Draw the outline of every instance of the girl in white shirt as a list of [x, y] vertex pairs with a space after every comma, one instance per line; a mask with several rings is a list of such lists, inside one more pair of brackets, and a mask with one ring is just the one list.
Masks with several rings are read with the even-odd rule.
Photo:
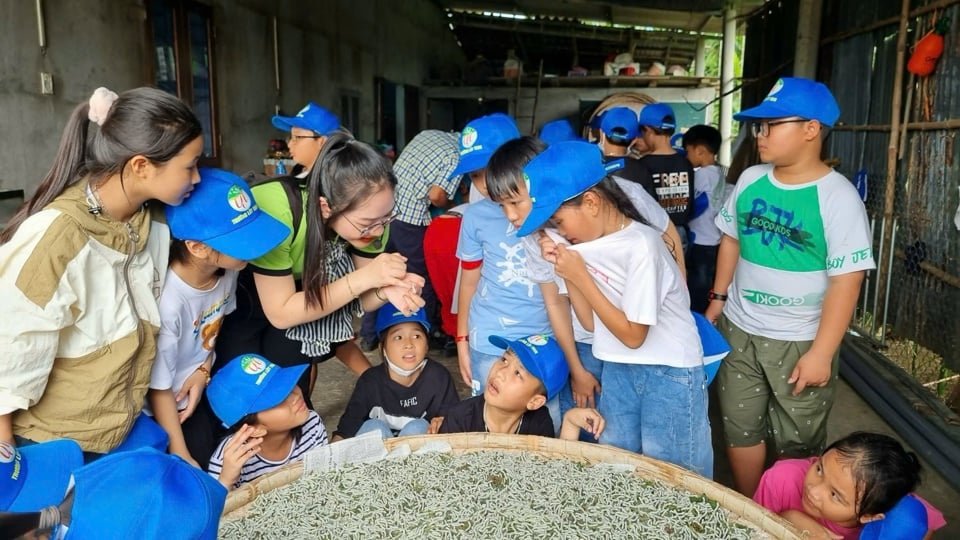
[[538, 235], [545, 260], [553, 263], [583, 327], [594, 332], [593, 354], [603, 362], [599, 410], [608, 423], [600, 442], [680, 465], [709, 478], [712, 474], [712, 452], [702, 351], [683, 276], [658, 232], [647, 226], [613, 179], [607, 176], [597, 146], [579, 142], [556, 143], [531, 161], [524, 169], [533, 205], [519, 232], [527, 235], [550, 221], [560, 236]]

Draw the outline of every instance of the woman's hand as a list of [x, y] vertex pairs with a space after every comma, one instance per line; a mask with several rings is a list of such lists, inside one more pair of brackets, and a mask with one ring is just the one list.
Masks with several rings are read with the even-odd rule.
[[[365, 272], [366, 283], [365, 290], [394, 285], [400, 285], [407, 274], [406, 258], [398, 253], [382, 253], [357, 272]], [[357, 293], [362, 292], [358, 290]]]
[[383, 286], [378, 292], [378, 296], [382, 296], [399, 309], [406, 315], [414, 313], [424, 306], [425, 302], [420, 295], [425, 282], [424, 278], [415, 274], [406, 274], [399, 284], [395, 285]]

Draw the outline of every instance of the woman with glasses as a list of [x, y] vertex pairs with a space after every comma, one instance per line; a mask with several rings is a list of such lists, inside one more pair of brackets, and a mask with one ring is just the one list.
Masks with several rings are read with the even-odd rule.
[[[239, 282], [236, 311], [224, 319], [216, 350], [218, 358], [232, 358], [240, 354], [257, 353], [282, 366], [316, 363], [337, 356], [358, 375], [371, 365], [353, 342], [353, 318], [390, 300], [401, 309], [412, 310], [423, 305], [419, 295], [424, 282], [422, 277], [407, 273], [405, 260], [401, 255], [380, 253], [386, 227], [394, 218], [394, 190], [396, 181], [389, 161], [377, 150], [335, 127], [339, 122], [333, 114], [310, 103], [295, 117], [274, 117], [274, 125], [291, 129], [291, 151], [295, 160], [308, 167], [299, 190], [292, 197], [282, 182], [271, 182], [253, 187], [257, 202], [265, 212], [291, 226], [291, 233], [277, 248], [249, 264]], [[298, 382], [309, 407], [312, 382], [309, 369]], [[322, 142], [313, 162], [307, 162], [310, 153], [299, 145]], [[322, 139], [293, 138], [302, 134], [307, 129]]]

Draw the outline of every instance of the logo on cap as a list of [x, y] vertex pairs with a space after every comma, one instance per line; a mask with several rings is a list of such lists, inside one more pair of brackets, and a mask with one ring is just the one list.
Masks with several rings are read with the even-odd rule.
[[16, 454], [16, 450], [8, 443], [4, 441], [0, 441], [0, 463], [9, 463], [13, 461]]
[[461, 146], [466, 149], [471, 148], [475, 144], [478, 138], [478, 134], [475, 128], [471, 127], [466, 127], [463, 131], [461, 137]]
[[527, 341], [531, 344], [537, 346], [545, 346], [547, 343], [547, 338], [543, 335], [532, 335], [527, 338]]
[[234, 184], [228, 191], [227, 196], [229, 205], [238, 212], [243, 212], [249, 209], [252, 203], [251, 199], [242, 188]]
[[297, 114], [296, 117], [303, 117], [307, 111], [308, 112], [311, 108], [311, 106], [312, 105], [308, 104], [300, 110]]
[[252, 356], [244, 356], [241, 360], [241, 367], [244, 372], [250, 375], [256, 375], [262, 373], [266, 367], [266, 363], [259, 358]]
[[783, 89], [784, 85], [784, 81], [781, 77], [775, 84], [770, 91], [767, 96], [765, 100], [776, 101], [775, 95]]

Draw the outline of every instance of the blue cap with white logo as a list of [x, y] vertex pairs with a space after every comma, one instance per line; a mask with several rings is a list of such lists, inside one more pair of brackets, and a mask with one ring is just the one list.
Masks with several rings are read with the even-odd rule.
[[644, 106], [640, 111], [638, 123], [641, 126], [649, 127], [662, 130], [671, 130], [676, 128], [676, 120], [673, 108], [664, 103], [651, 103]]
[[280, 130], [289, 132], [294, 127], [310, 130], [320, 135], [326, 136], [340, 127], [340, 122], [337, 116], [328, 110], [312, 102], [304, 106], [294, 117], [288, 117], [277, 115], [271, 118], [273, 126]]
[[64, 439], [35, 444], [18, 448], [0, 439], [0, 511], [9, 512], [35, 512], [47, 506], [60, 504], [66, 493], [72, 472], [83, 465], [83, 453], [76, 441]]
[[564, 202], [579, 195], [598, 183], [609, 174], [623, 166], [623, 160], [615, 160], [605, 164], [599, 149], [595, 144], [581, 141], [566, 141], [550, 146], [543, 152], [535, 157], [524, 167], [523, 172], [532, 204], [532, 209], [518, 231], [518, 236], [526, 236], [545, 224]]
[[426, 310], [420, 309], [412, 313], [408, 316], [392, 304], [388, 302], [379, 309], [376, 320], [376, 333], [379, 338], [386, 330], [395, 325], [407, 322], [412, 322], [420, 324], [426, 331], [430, 330], [431, 326], [427, 319]]
[[305, 364], [288, 367], [281, 367], [256, 354], [244, 354], [235, 358], [214, 375], [207, 389], [207, 396], [212, 408], [225, 427], [231, 427], [247, 415], [269, 409], [279, 404], [288, 397], [309, 365]]
[[488, 115], [470, 121], [461, 133], [459, 142], [460, 160], [457, 167], [449, 176], [453, 177], [469, 173], [485, 168], [491, 156], [503, 143], [521, 136], [514, 120], [506, 114], [499, 113]]
[[221, 169], [201, 168], [199, 172], [201, 179], [192, 192], [179, 206], [166, 206], [166, 218], [174, 238], [201, 242], [226, 255], [245, 261], [256, 259], [275, 248], [291, 233], [291, 229], [259, 208], [246, 182], [237, 175]]
[[744, 110], [734, 115], [734, 119], [738, 121], [752, 121], [781, 118], [796, 116], [804, 119], [815, 120], [828, 127], [833, 127], [840, 115], [840, 109], [831, 91], [823, 83], [803, 78], [783, 77], [777, 81], [768, 94], [760, 104], [752, 108]]
[[546, 390], [548, 400], [553, 398], [566, 384], [569, 378], [569, 368], [564, 355], [558, 343], [551, 336], [537, 334], [515, 340], [511, 340], [498, 336], [492, 336], [488, 338], [489, 342], [498, 348], [511, 350], [515, 353], [527, 371], [540, 380]]

